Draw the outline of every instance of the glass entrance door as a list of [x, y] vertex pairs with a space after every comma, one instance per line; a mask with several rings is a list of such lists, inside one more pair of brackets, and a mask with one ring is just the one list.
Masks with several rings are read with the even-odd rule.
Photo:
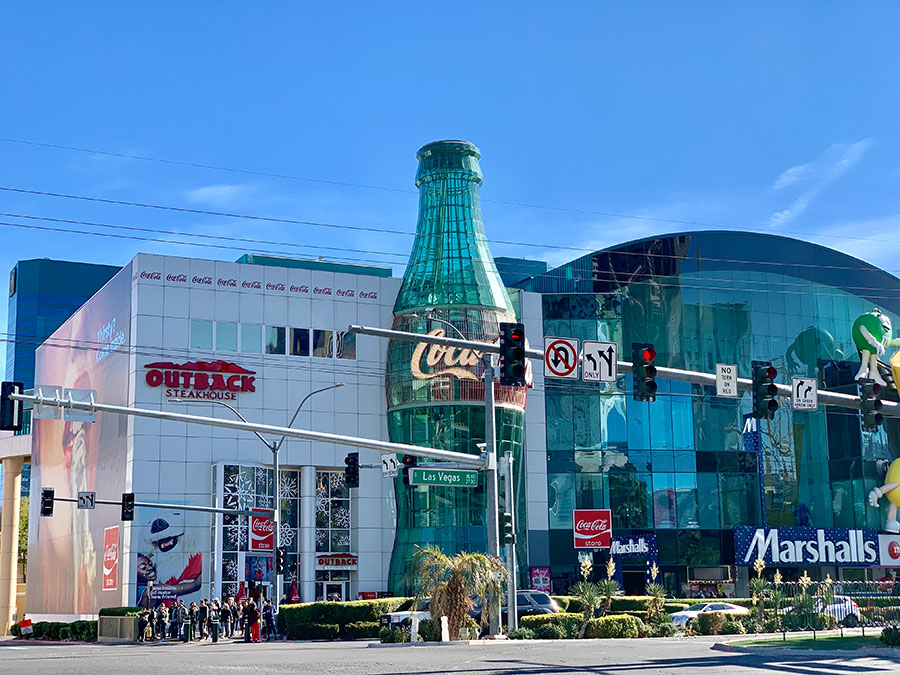
[[332, 581], [316, 582], [316, 601], [346, 601], [348, 598], [348, 582]]

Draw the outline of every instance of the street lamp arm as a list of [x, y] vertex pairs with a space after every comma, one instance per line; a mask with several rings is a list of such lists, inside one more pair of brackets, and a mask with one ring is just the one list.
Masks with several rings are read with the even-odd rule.
[[[307, 400], [316, 394], [326, 391], [344, 386], [344, 383], [336, 383], [336, 384], [313, 391], [307, 394], [301, 401], [287, 426], [292, 427], [303, 406]], [[286, 439], [286, 436], [282, 436], [280, 440], [272, 445], [271, 448], [274, 453], [277, 453]]]
[[[249, 424], [249, 422], [237, 409], [226, 403], [218, 400], [202, 401], [199, 400], [195, 401], [176, 398], [171, 399], [176, 402], [195, 402], [199, 403], [204, 402], [211, 402], [225, 407], [233, 413], [242, 421]], [[257, 431], [253, 430], [253, 432], [268, 448], [272, 449], [272, 444], [263, 436]]]

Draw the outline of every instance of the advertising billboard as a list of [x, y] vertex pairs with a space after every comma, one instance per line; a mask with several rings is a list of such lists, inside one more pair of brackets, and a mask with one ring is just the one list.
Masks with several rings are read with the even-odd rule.
[[[52, 517], [39, 517], [39, 500], [32, 500], [30, 517], [27, 610], [31, 614], [94, 615], [101, 607], [122, 604], [116, 592], [102, 593], [104, 584], [110, 584], [112, 570], [107, 570], [107, 529], [119, 525], [119, 509], [110, 506], [79, 510], [71, 503], [57, 502]], [[96, 391], [99, 402], [127, 406], [129, 394], [131, 302], [131, 268], [129, 264], [96, 293], [36, 351], [35, 384]], [[96, 491], [98, 500], [119, 499], [125, 490], [128, 418], [99, 412], [95, 423], [61, 419], [36, 419], [33, 426], [32, 479], [35, 490], [54, 488], [56, 497], [75, 499], [80, 491]]]
[[879, 561], [879, 540], [876, 530], [869, 528], [852, 529], [835, 528], [784, 527], [778, 528], [738, 526], [734, 530], [735, 564], [750, 567], [758, 557], [769, 565], [830, 565], [875, 566]]

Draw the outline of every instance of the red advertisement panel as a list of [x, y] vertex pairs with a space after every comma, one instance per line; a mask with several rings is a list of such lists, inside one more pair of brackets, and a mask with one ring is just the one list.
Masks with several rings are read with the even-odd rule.
[[254, 516], [250, 516], [250, 528], [249, 551], [274, 551], [274, 522], [270, 517]]
[[607, 509], [597, 509], [583, 510], [575, 509], [574, 514], [574, 548], [579, 549], [592, 549], [609, 548], [611, 539], [611, 511]]
[[113, 591], [117, 590], [119, 552], [119, 526], [114, 526], [104, 529], [104, 546], [103, 563], [102, 590], [107, 591]]

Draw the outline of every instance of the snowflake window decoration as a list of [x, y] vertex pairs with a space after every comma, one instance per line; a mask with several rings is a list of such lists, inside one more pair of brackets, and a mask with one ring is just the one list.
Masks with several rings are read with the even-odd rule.
[[225, 502], [227, 508], [250, 509], [253, 504], [253, 486], [249, 478], [239, 473], [231, 475], [226, 481], [224, 487]]
[[316, 529], [315, 535], [317, 547], [324, 545], [327, 541], [329, 536], [328, 530], [322, 529]]
[[337, 472], [329, 472], [328, 477], [330, 490], [332, 494], [338, 493], [343, 491], [345, 487], [345, 478], [343, 473]]
[[223, 584], [223, 595], [230, 597], [236, 597], [238, 590], [238, 584], [235, 583]]
[[343, 529], [349, 529], [351, 524], [351, 517], [350, 510], [344, 507], [332, 508], [331, 517], [332, 527]]
[[280, 540], [281, 546], [287, 548], [293, 545], [295, 534], [295, 530], [287, 525], [286, 523], [282, 523], [280, 527]]
[[233, 559], [225, 560], [224, 567], [224, 576], [230, 579], [237, 579], [238, 573], [238, 565], [237, 560]]
[[338, 542], [339, 547], [349, 547], [351, 542], [349, 534], [346, 534], [339, 537]]
[[297, 479], [294, 475], [282, 474], [280, 481], [280, 499], [292, 499], [298, 497], [298, 490]]
[[248, 535], [246, 527], [240, 526], [242, 527], [235, 527], [227, 528], [226, 536], [231, 547], [234, 548], [242, 549], [246, 547]]

